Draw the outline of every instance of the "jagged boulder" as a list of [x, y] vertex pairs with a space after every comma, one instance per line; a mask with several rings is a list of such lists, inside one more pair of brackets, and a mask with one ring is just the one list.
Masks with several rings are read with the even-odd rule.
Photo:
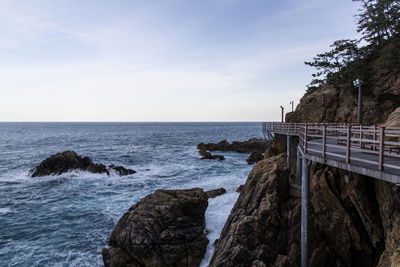
[[73, 151], [66, 151], [64, 152], [55, 154], [41, 162], [38, 166], [31, 170], [30, 171], [31, 177], [36, 177], [52, 175], [58, 175], [74, 170], [78, 170], [87, 171], [93, 173], [105, 173], [108, 175], [110, 174], [109, 169], [112, 169], [116, 171], [116, 173], [122, 176], [125, 175], [134, 174], [135, 170], [127, 169], [121, 166], [110, 165], [108, 168], [102, 164], [96, 164], [88, 157], [83, 158], [78, 155]]
[[246, 160], [249, 165], [254, 164], [263, 159], [264, 159], [264, 157], [263, 153], [257, 152], [252, 152], [248, 158]]
[[219, 188], [217, 189], [206, 191], [206, 193], [208, 198], [214, 198], [218, 196], [222, 195], [226, 193], [226, 190], [223, 188]]
[[199, 150], [220, 151], [231, 151], [245, 153], [258, 152], [263, 153], [266, 149], [268, 144], [266, 140], [264, 139], [256, 138], [252, 138], [246, 141], [233, 141], [231, 145], [226, 139], [225, 139], [217, 143], [210, 143], [206, 144], [202, 143], [198, 144], [197, 147]]
[[[284, 153], [275, 157], [258, 162], [250, 173], [237, 201], [234, 206], [224, 227], [218, 240], [215, 244], [215, 250], [209, 266], [272, 266], [279, 254], [284, 254], [287, 246], [287, 241], [286, 236], [287, 232], [285, 216], [282, 212], [281, 203], [285, 202], [289, 195], [288, 170], [284, 168], [286, 159]], [[292, 261], [297, 260], [294, 254]], [[293, 227], [293, 229], [298, 229], [298, 227]]]
[[223, 155], [213, 155], [209, 152], [203, 149], [200, 149], [199, 152], [199, 154], [203, 157], [201, 158], [202, 160], [207, 159], [216, 159], [223, 160], [225, 159]]
[[104, 248], [102, 252], [104, 263], [106, 267], [119, 266], [150, 266], [154, 267], [169, 266], [175, 266], [179, 267], [188, 266], [198, 266], [200, 263], [206, 250], [208, 240], [204, 232], [205, 224], [205, 212], [208, 205], [208, 195], [201, 189], [196, 188], [185, 190], [158, 190], [153, 194], [148, 195], [129, 209], [118, 222], [111, 236], [109, 244], [112, 248]]

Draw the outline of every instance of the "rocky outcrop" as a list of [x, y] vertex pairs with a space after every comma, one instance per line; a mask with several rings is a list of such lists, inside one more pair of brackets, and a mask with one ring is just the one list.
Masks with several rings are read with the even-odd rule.
[[249, 165], [254, 164], [263, 159], [264, 159], [264, 157], [263, 153], [257, 152], [252, 152], [248, 158], [246, 160]]
[[[348, 176], [347, 172], [323, 165], [313, 164], [310, 171], [311, 212], [310, 221], [310, 266], [398, 266], [400, 253], [400, 188], [368, 177], [357, 175]], [[226, 223], [217, 242], [210, 266], [300, 266], [300, 227], [301, 211], [300, 199], [290, 195], [289, 172], [285, 166], [285, 153], [260, 161], [254, 166]]]
[[207, 159], [216, 159], [223, 160], [225, 159], [223, 155], [213, 155], [209, 152], [203, 149], [201, 149], [200, 148], [199, 153], [202, 157], [201, 158], [202, 160]]
[[[291, 247], [291, 242], [287, 241], [288, 231], [294, 231], [298, 230], [299, 226], [295, 226], [291, 229], [287, 224], [285, 212], [283, 212], [286, 208], [283, 204], [288, 200], [289, 194], [288, 171], [282, 166], [285, 166], [285, 154], [280, 155], [266, 160], [259, 161], [250, 173], [237, 201], [235, 204], [223, 229], [220, 237], [215, 244], [215, 250], [209, 266], [272, 266], [278, 259], [278, 255], [288, 254], [286, 249]], [[296, 262], [298, 257], [294, 254], [291, 258], [286, 260], [286, 262]], [[298, 206], [298, 200], [293, 205]], [[297, 246], [297, 242], [293, 242], [294, 246]], [[295, 217], [299, 215], [291, 214]]]
[[121, 166], [110, 165], [108, 168], [102, 164], [97, 164], [93, 163], [91, 159], [87, 157], [82, 158], [73, 151], [66, 151], [61, 153], [58, 153], [48, 158], [43, 161], [36, 167], [30, 171], [31, 177], [36, 177], [52, 175], [58, 175], [74, 170], [78, 170], [87, 171], [93, 173], [106, 173], [108, 176], [110, 173], [110, 168], [118, 174], [122, 176], [137, 173], [133, 170], [127, 169]]
[[169, 266], [198, 266], [200, 263], [206, 250], [208, 240], [204, 232], [205, 224], [205, 219], [204, 215], [208, 204], [208, 195], [201, 189], [196, 188], [185, 190], [158, 190], [153, 194], [148, 195], [129, 209], [118, 222], [111, 236], [109, 244], [112, 247], [103, 249], [102, 253], [105, 266], [130, 266], [135, 267], [150, 266], [154, 267]]
[[[318, 89], [305, 94], [294, 112], [286, 114], [286, 122], [341, 122], [346, 123], [350, 122], [357, 123], [357, 90], [353, 90], [348, 88], [336, 88], [331, 85], [327, 84]], [[372, 75], [363, 90], [363, 124], [367, 125], [382, 124], [393, 111], [400, 106], [400, 70], [389, 69], [383, 69], [373, 62], [370, 65]]]
[[383, 126], [388, 127], [400, 127], [400, 107], [399, 107], [389, 115], [388, 119], [386, 121], [383, 125]]
[[209, 190], [211, 191], [206, 191], [207, 197], [210, 198], [214, 198], [218, 196], [222, 195], [226, 193], [226, 190], [223, 188], [217, 188], [219, 189]]
[[206, 144], [202, 143], [198, 144], [197, 147], [199, 150], [220, 151], [231, 151], [245, 153], [258, 152], [263, 153], [266, 149], [268, 144], [266, 140], [264, 139], [256, 138], [252, 138], [246, 141], [233, 141], [231, 144], [225, 139], [217, 143], [210, 143]]

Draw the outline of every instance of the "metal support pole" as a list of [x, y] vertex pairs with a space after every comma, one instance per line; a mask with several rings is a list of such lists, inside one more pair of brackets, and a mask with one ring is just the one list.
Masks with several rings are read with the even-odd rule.
[[379, 171], [383, 171], [384, 169], [384, 151], [385, 127], [381, 127], [380, 130], [380, 134], [379, 151]]
[[326, 136], [326, 132], [327, 126], [325, 125], [323, 125], [323, 137], [322, 152], [322, 156], [325, 160], [326, 152], [326, 141], [327, 137]]
[[301, 186], [302, 182], [302, 160], [300, 147], [298, 145], [297, 150], [297, 154], [296, 171], [297, 185], [300, 186]]
[[284, 107], [282, 106], [280, 106], [282, 114], [281, 122], [284, 122]]
[[363, 105], [362, 92], [362, 88], [361, 83], [358, 87], [358, 125], [361, 125], [362, 123], [362, 115]]
[[289, 170], [290, 168], [290, 137], [291, 136], [287, 135], [287, 166]]
[[350, 156], [351, 150], [350, 152], [351, 144], [351, 126], [352, 125], [348, 124], [347, 129], [346, 147], [346, 163], [350, 163]]
[[301, 198], [302, 196], [301, 203], [301, 267], [308, 267], [308, 259], [309, 237], [309, 162], [303, 155], [302, 164], [302, 191]]

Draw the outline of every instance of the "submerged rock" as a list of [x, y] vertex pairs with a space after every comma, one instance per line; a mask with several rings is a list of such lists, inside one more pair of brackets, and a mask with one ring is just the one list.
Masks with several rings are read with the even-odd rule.
[[231, 145], [226, 139], [225, 139], [215, 144], [216, 143], [210, 143], [206, 144], [202, 143], [198, 144], [197, 147], [199, 150], [220, 151], [230, 151], [246, 153], [257, 152], [263, 153], [267, 148], [268, 144], [266, 140], [264, 139], [256, 138], [252, 138], [246, 141], [233, 141]]
[[264, 157], [263, 153], [257, 152], [252, 152], [246, 161], [250, 166], [250, 164], [254, 164], [258, 162], [259, 161], [264, 159]]
[[203, 157], [200, 159], [204, 160], [202, 159], [216, 159], [223, 160], [225, 159], [223, 155], [213, 155], [209, 152], [203, 149], [200, 149], [199, 154]]
[[223, 188], [217, 188], [219, 189], [209, 190], [211, 191], [206, 191], [207, 197], [210, 198], [214, 198], [218, 196], [222, 195], [226, 193], [226, 190]]
[[204, 232], [205, 224], [205, 212], [208, 205], [208, 198], [206, 193], [199, 188], [184, 190], [158, 190], [153, 194], [148, 195], [129, 209], [118, 222], [111, 236], [109, 244], [112, 248], [104, 248], [102, 253], [105, 266], [153, 266], [157, 267], [166, 266], [198, 266], [203, 258], [208, 242], [209, 242]]
[[30, 171], [31, 177], [36, 177], [52, 175], [58, 175], [74, 170], [78, 170], [87, 171], [93, 173], [105, 173], [109, 175], [109, 170], [112, 169], [116, 171], [121, 176], [125, 175], [134, 174], [136, 171], [119, 166], [110, 165], [108, 168], [102, 164], [97, 164], [93, 163], [91, 159], [87, 157], [82, 158], [73, 151], [66, 151], [61, 153], [58, 153], [48, 158], [43, 161], [36, 167]]

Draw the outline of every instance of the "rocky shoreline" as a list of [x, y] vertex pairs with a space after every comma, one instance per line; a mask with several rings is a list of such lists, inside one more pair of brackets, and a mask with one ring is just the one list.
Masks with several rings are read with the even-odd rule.
[[[209, 266], [254, 266], [295, 267], [300, 266], [300, 231], [301, 205], [298, 196], [291, 193], [292, 186], [295, 182], [295, 149], [298, 142], [297, 138], [290, 138], [291, 146], [291, 170], [286, 167], [286, 138], [276, 135], [270, 144], [251, 139], [245, 142], [230, 142], [223, 140], [215, 144], [199, 144], [198, 149], [202, 151], [233, 151], [243, 153], [264, 153], [264, 159], [258, 154], [251, 155], [257, 162], [250, 173], [245, 184], [237, 189], [240, 194], [218, 239], [214, 244], [215, 248]], [[386, 267], [400, 266], [400, 188], [392, 184], [361, 175], [353, 174], [331, 167], [313, 163], [310, 169], [310, 249], [309, 260], [310, 266], [345, 266]], [[347, 122], [354, 121], [357, 107], [351, 93], [342, 88], [337, 89], [328, 85], [322, 90], [317, 90], [304, 96], [295, 112], [287, 114], [286, 122]], [[384, 125], [400, 125], [397, 99], [400, 94], [400, 78], [386, 79], [386, 73], [385, 79], [392, 82], [382, 85], [381, 81], [372, 85], [372, 94], [365, 97], [367, 106], [377, 112], [367, 112], [365, 119], [367, 124], [378, 123]], [[198, 266], [201, 254], [186, 257], [194, 260], [190, 266]], [[119, 266], [107, 264], [109, 254], [102, 252], [107, 266]], [[198, 229], [204, 229], [201, 219]], [[142, 264], [133, 266], [159, 266]], [[204, 252], [203, 247], [198, 247], [198, 251]], [[207, 195], [200, 197], [206, 201]], [[198, 194], [203, 195], [197, 188]], [[204, 209], [199, 208], [202, 214]]]
[[59, 175], [67, 172], [79, 170], [94, 173], [104, 173], [109, 175], [112, 170], [121, 176], [129, 175], [137, 172], [131, 169], [127, 169], [123, 166], [109, 165], [108, 167], [103, 164], [98, 164], [94, 163], [89, 157], [81, 157], [73, 151], [65, 151], [51, 156], [42, 161], [37, 167], [31, 169], [29, 173], [31, 177], [39, 177], [53, 175]]
[[246, 141], [234, 141], [230, 143], [225, 139], [217, 143], [209, 143], [207, 144], [201, 143], [196, 146], [199, 150], [199, 154], [203, 157], [200, 159], [216, 159], [223, 160], [225, 159], [223, 155], [213, 155], [208, 151], [222, 151], [226, 152], [228, 151], [242, 153], [251, 153], [246, 161], [249, 165], [254, 164], [263, 159], [264, 159], [264, 153], [269, 146], [269, 142], [264, 139], [256, 138], [252, 138]]

